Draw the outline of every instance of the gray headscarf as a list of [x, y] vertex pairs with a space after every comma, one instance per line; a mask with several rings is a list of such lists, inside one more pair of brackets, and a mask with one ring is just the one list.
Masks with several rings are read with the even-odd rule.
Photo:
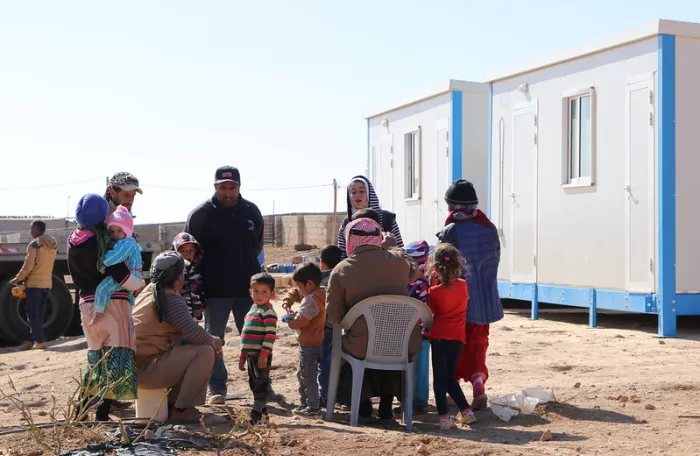
[[187, 264], [186, 260], [177, 252], [170, 251], [159, 254], [153, 261], [150, 270], [150, 279], [154, 286], [152, 289], [155, 300], [155, 307], [158, 318], [160, 322], [164, 322], [165, 313], [165, 309], [167, 305], [167, 298], [165, 289], [170, 287], [180, 276], [183, 272]]

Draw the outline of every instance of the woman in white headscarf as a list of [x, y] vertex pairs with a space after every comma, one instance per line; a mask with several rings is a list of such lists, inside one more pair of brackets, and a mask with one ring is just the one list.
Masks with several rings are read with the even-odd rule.
[[338, 231], [337, 244], [342, 252], [342, 259], [347, 257], [345, 245], [346, 244], [345, 229], [354, 214], [358, 211], [365, 209], [373, 209], [378, 214], [380, 227], [383, 233], [382, 243], [382, 247], [386, 248], [392, 246], [404, 247], [399, 227], [396, 221], [396, 214], [381, 208], [379, 200], [371, 182], [365, 176], [359, 175], [352, 178], [347, 187], [347, 215], [342, 222]]

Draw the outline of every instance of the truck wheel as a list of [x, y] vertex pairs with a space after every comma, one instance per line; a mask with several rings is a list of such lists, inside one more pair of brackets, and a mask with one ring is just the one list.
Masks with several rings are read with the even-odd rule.
[[[25, 310], [25, 301], [11, 296], [11, 285], [8, 278], [0, 284], [0, 332], [6, 340], [15, 343], [32, 340]], [[70, 293], [64, 283], [60, 278], [53, 276], [52, 281], [52, 288], [44, 315], [44, 336], [48, 342], [62, 336], [72, 321], [74, 312], [73, 305]]]

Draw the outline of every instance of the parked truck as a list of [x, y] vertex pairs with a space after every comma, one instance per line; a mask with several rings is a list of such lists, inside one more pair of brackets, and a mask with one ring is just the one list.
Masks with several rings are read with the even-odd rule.
[[[24, 301], [12, 296], [10, 282], [21, 268], [26, 254], [26, 248], [31, 239], [28, 226], [25, 232], [0, 233], [0, 341], [7, 343], [19, 343], [30, 340], [30, 333], [24, 305]], [[73, 336], [82, 334], [78, 304], [78, 295], [69, 275], [66, 251], [68, 237], [76, 225], [70, 224], [67, 228], [46, 230], [46, 234], [55, 237], [58, 243], [58, 251], [53, 270], [53, 284], [48, 304], [45, 311], [44, 329], [47, 340], [52, 340], [62, 336]], [[175, 235], [183, 230], [184, 222], [137, 225], [135, 229], [138, 241], [143, 251], [143, 267], [147, 278], [152, 258], [163, 250], [170, 249]]]

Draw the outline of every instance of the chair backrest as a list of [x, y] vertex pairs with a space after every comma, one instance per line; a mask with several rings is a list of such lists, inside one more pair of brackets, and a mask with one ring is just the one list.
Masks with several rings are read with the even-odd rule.
[[425, 327], [430, 327], [432, 323], [432, 315], [427, 305], [419, 300], [407, 296], [389, 295], [381, 295], [366, 299], [354, 305], [346, 315], [341, 323], [341, 327], [347, 331], [361, 315], [365, 318], [368, 329], [368, 341], [366, 357], [366, 361], [382, 364], [404, 364], [408, 362], [408, 351], [411, 334], [420, 319]]

